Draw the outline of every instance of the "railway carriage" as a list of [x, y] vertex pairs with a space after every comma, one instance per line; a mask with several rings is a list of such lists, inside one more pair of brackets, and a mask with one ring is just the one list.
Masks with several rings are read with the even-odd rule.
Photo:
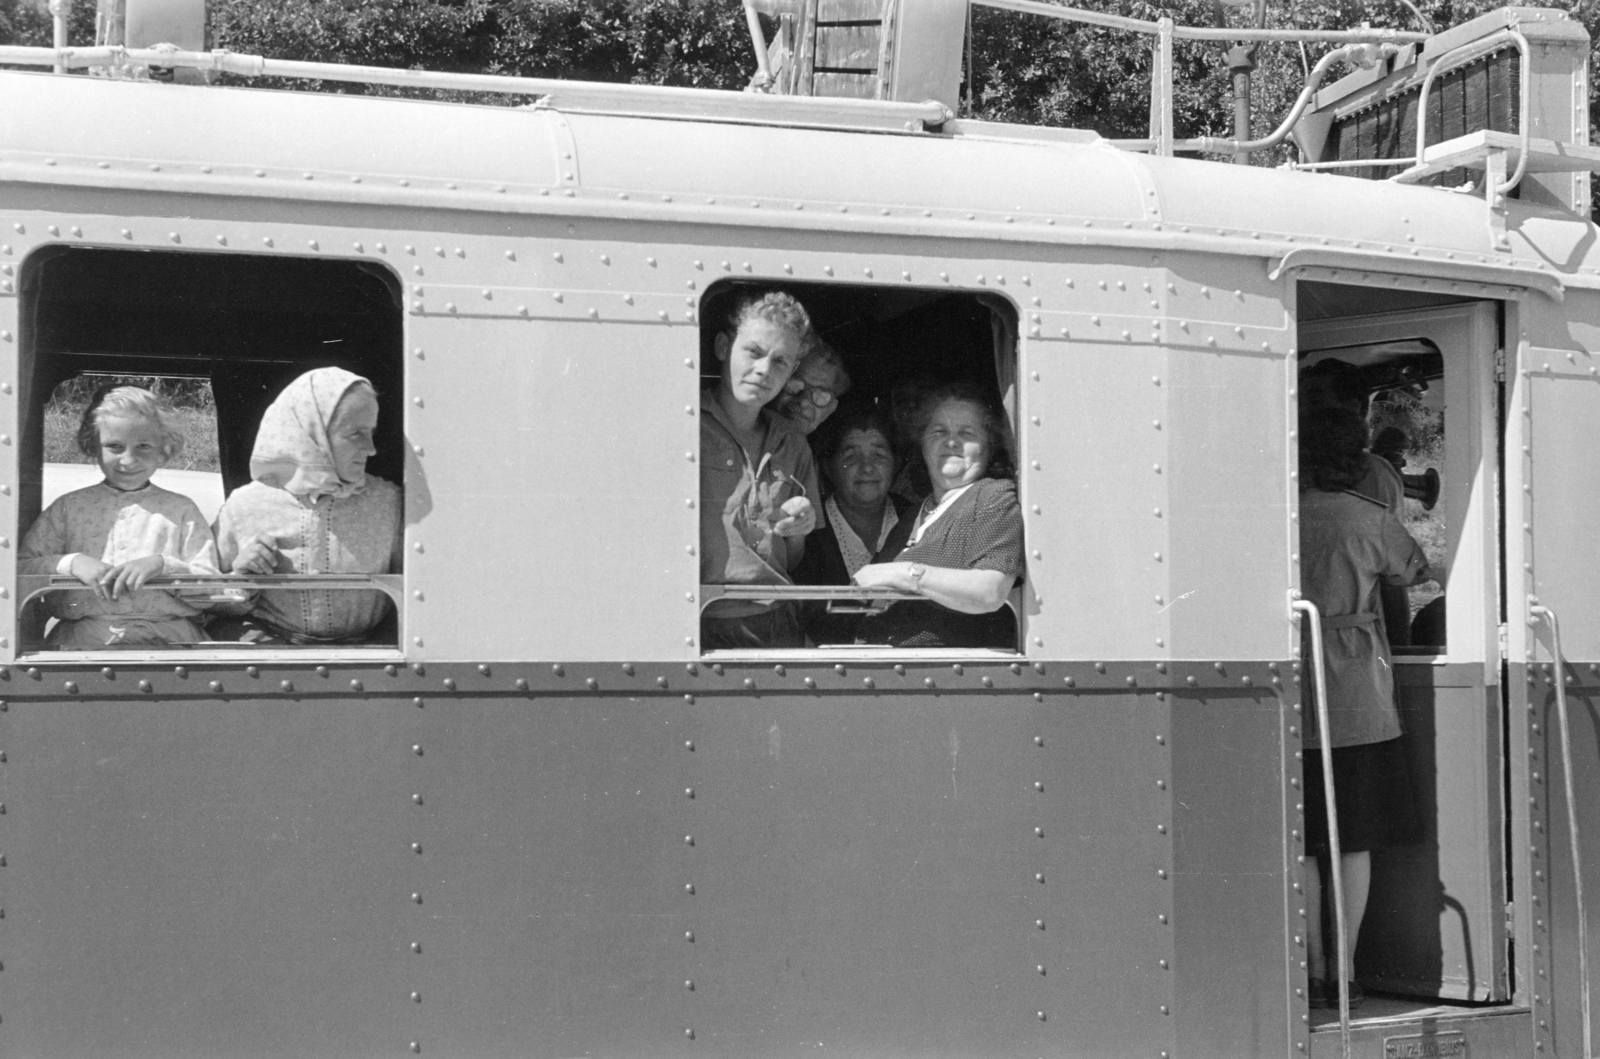
[[[992, 125], [951, 116], [952, 50], [894, 53], [868, 99], [719, 93], [442, 75], [437, 85], [539, 96], [521, 108], [228, 88], [127, 77], [138, 64], [418, 84], [424, 76], [174, 51], [0, 49], [2, 62], [113, 67], [122, 78], [0, 71], [0, 455], [0, 1051], [17, 1056], [1257, 1056], [1586, 1056], [1591, 1050], [1581, 877], [1600, 845], [1582, 832], [1599, 801], [1600, 565], [1593, 561], [1600, 492], [1591, 435], [1600, 418], [1600, 259], [1588, 210], [1587, 35], [1559, 12], [1510, 8], [1426, 41], [1372, 51], [1374, 65], [1310, 98], [1298, 132], [1311, 162], [1367, 161], [1372, 175], [1484, 172], [1487, 194], [1177, 158], [1160, 99], [1150, 141], [1116, 145], [1088, 132]], [[1028, 561], [1005, 649], [704, 652], [700, 610], [726, 589], [699, 584], [699, 404], [721, 297], [753, 283], [793, 290], [870, 393], [931, 364], [993, 386], [1013, 420]], [[390, 593], [399, 620], [366, 646], [266, 648], [224, 643], [96, 652], [45, 650], [37, 602], [61, 583], [18, 575], [9, 549], [42, 508], [45, 404], [60, 382], [82, 375], [141, 374], [212, 381], [224, 488], [243, 484], [259, 411], [287, 378], [328, 363], [371, 377], [382, 407], [375, 471], [405, 488], [404, 572], [324, 580], [319, 588]], [[1424, 793], [1425, 842], [1380, 857], [1355, 969], [1374, 996], [1345, 1023], [1307, 1005], [1303, 747], [1318, 659], [1301, 651], [1296, 399], [1299, 370], [1331, 356], [1420, 392], [1442, 423], [1438, 544], [1449, 572], [1444, 630], [1396, 654], [1407, 750]], [[1433, 80], [1485, 112], [1397, 164], [1362, 122], [1426, 127]], [[930, 41], [965, 5], [888, 6], [899, 41]], [[795, 92], [806, 46], [771, 76]]]

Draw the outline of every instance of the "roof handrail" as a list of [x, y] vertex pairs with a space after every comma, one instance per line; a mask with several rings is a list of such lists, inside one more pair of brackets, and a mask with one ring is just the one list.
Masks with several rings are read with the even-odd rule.
[[559, 109], [649, 114], [671, 108], [702, 117], [726, 115], [732, 120], [773, 120], [780, 119], [830, 126], [873, 124], [894, 128], [939, 126], [954, 115], [938, 101], [906, 102], [824, 97], [780, 97], [725, 90], [577, 81], [504, 75], [460, 73], [276, 59], [221, 50], [195, 52], [163, 47], [138, 49], [115, 46], [65, 49], [0, 45], [0, 65], [62, 67], [67, 69], [148, 67], [193, 69], [243, 76], [319, 80], [413, 88], [481, 92], [541, 97], [545, 104]]
[[[1255, 41], [1353, 43], [1421, 43], [1430, 37], [1426, 33], [1380, 28], [1366, 28], [1351, 30], [1314, 30], [1175, 26], [1172, 33], [1176, 39], [1221, 41]], [[975, 5], [1151, 35], [1159, 33], [1158, 22], [1078, 9], [1034, 0], [971, 0]]]

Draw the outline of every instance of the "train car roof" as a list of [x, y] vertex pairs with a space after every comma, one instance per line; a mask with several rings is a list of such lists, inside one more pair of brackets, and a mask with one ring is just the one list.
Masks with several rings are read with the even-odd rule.
[[1476, 278], [1488, 267], [1523, 275], [1532, 286], [1600, 286], [1600, 253], [1586, 218], [1512, 201], [1507, 209], [1507, 244], [1498, 248], [1483, 199], [1435, 188], [1134, 153], [1119, 149], [1090, 132], [953, 121], [930, 133], [869, 121], [852, 130], [755, 119], [733, 108], [719, 119], [718, 104], [741, 94], [710, 91], [694, 116], [460, 104], [385, 97], [202, 86], [4, 71], [0, 88], [12, 102], [0, 116], [0, 181], [468, 211], [559, 214], [908, 236], [933, 235], [1027, 243], [1190, 249], [1312, 264], [1407, 262], [1405, 270]]

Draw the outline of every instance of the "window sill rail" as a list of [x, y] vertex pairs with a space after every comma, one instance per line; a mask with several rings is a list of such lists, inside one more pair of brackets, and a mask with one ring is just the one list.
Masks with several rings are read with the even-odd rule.
[[[145, 582], [143, 588], [168, 590], [188, 600], [216, 602], [244, 602], [254, 591], [305, 589], [344, 591], [378, 590], [389, 596], [399, 611], [403, 612], [403, 574], [296, 574], [291, 575], [191, 577], [154, 577]], [[25, 607], [34, 600], [52, 592], [65, 591], [89, 591], [88, 587], [74, 577], [62, 575], [19, 575], [17, 579], [21, 606]]]

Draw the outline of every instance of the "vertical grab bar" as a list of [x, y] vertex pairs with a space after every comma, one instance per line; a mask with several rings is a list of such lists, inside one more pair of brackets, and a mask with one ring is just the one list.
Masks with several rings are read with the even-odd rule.
[[[1328, 856], [1333, 887], [1339, 979], [1339, 1019], [1342, 1059], [1350, 1059], [1349, 958], [1340, 844], [1337, 819], [1330, 726], [1327, 707], [1325, 657], [1320, 612], [1314, 603], [1304, 599], [1295, 599], [1291, 605], [1293, 610], [1305, 614], [1308, 620], [1312, 643], [1311, 659], [1321, 757], [1323, 765], [1323, 782], [1329, 844]], [[1321, 912], [1318, 908], [1311, 913], [1320, 916]]]
[[1565, 798], [1578, 925], [1580, 1005], [1584, 1059], [1593, 1057], [1588, 936], [1574, 786], [1570, 728], [1565, 691], [1566, 661], [1561, 649], [1557, 616], [1551, 609], [1539, 604], [1536, 597], [1530, 597], [1530, 625], [1536, 618], [1543, 618], [1550, 627], [1555, 673], [1554, 684], [1561, 744]]

